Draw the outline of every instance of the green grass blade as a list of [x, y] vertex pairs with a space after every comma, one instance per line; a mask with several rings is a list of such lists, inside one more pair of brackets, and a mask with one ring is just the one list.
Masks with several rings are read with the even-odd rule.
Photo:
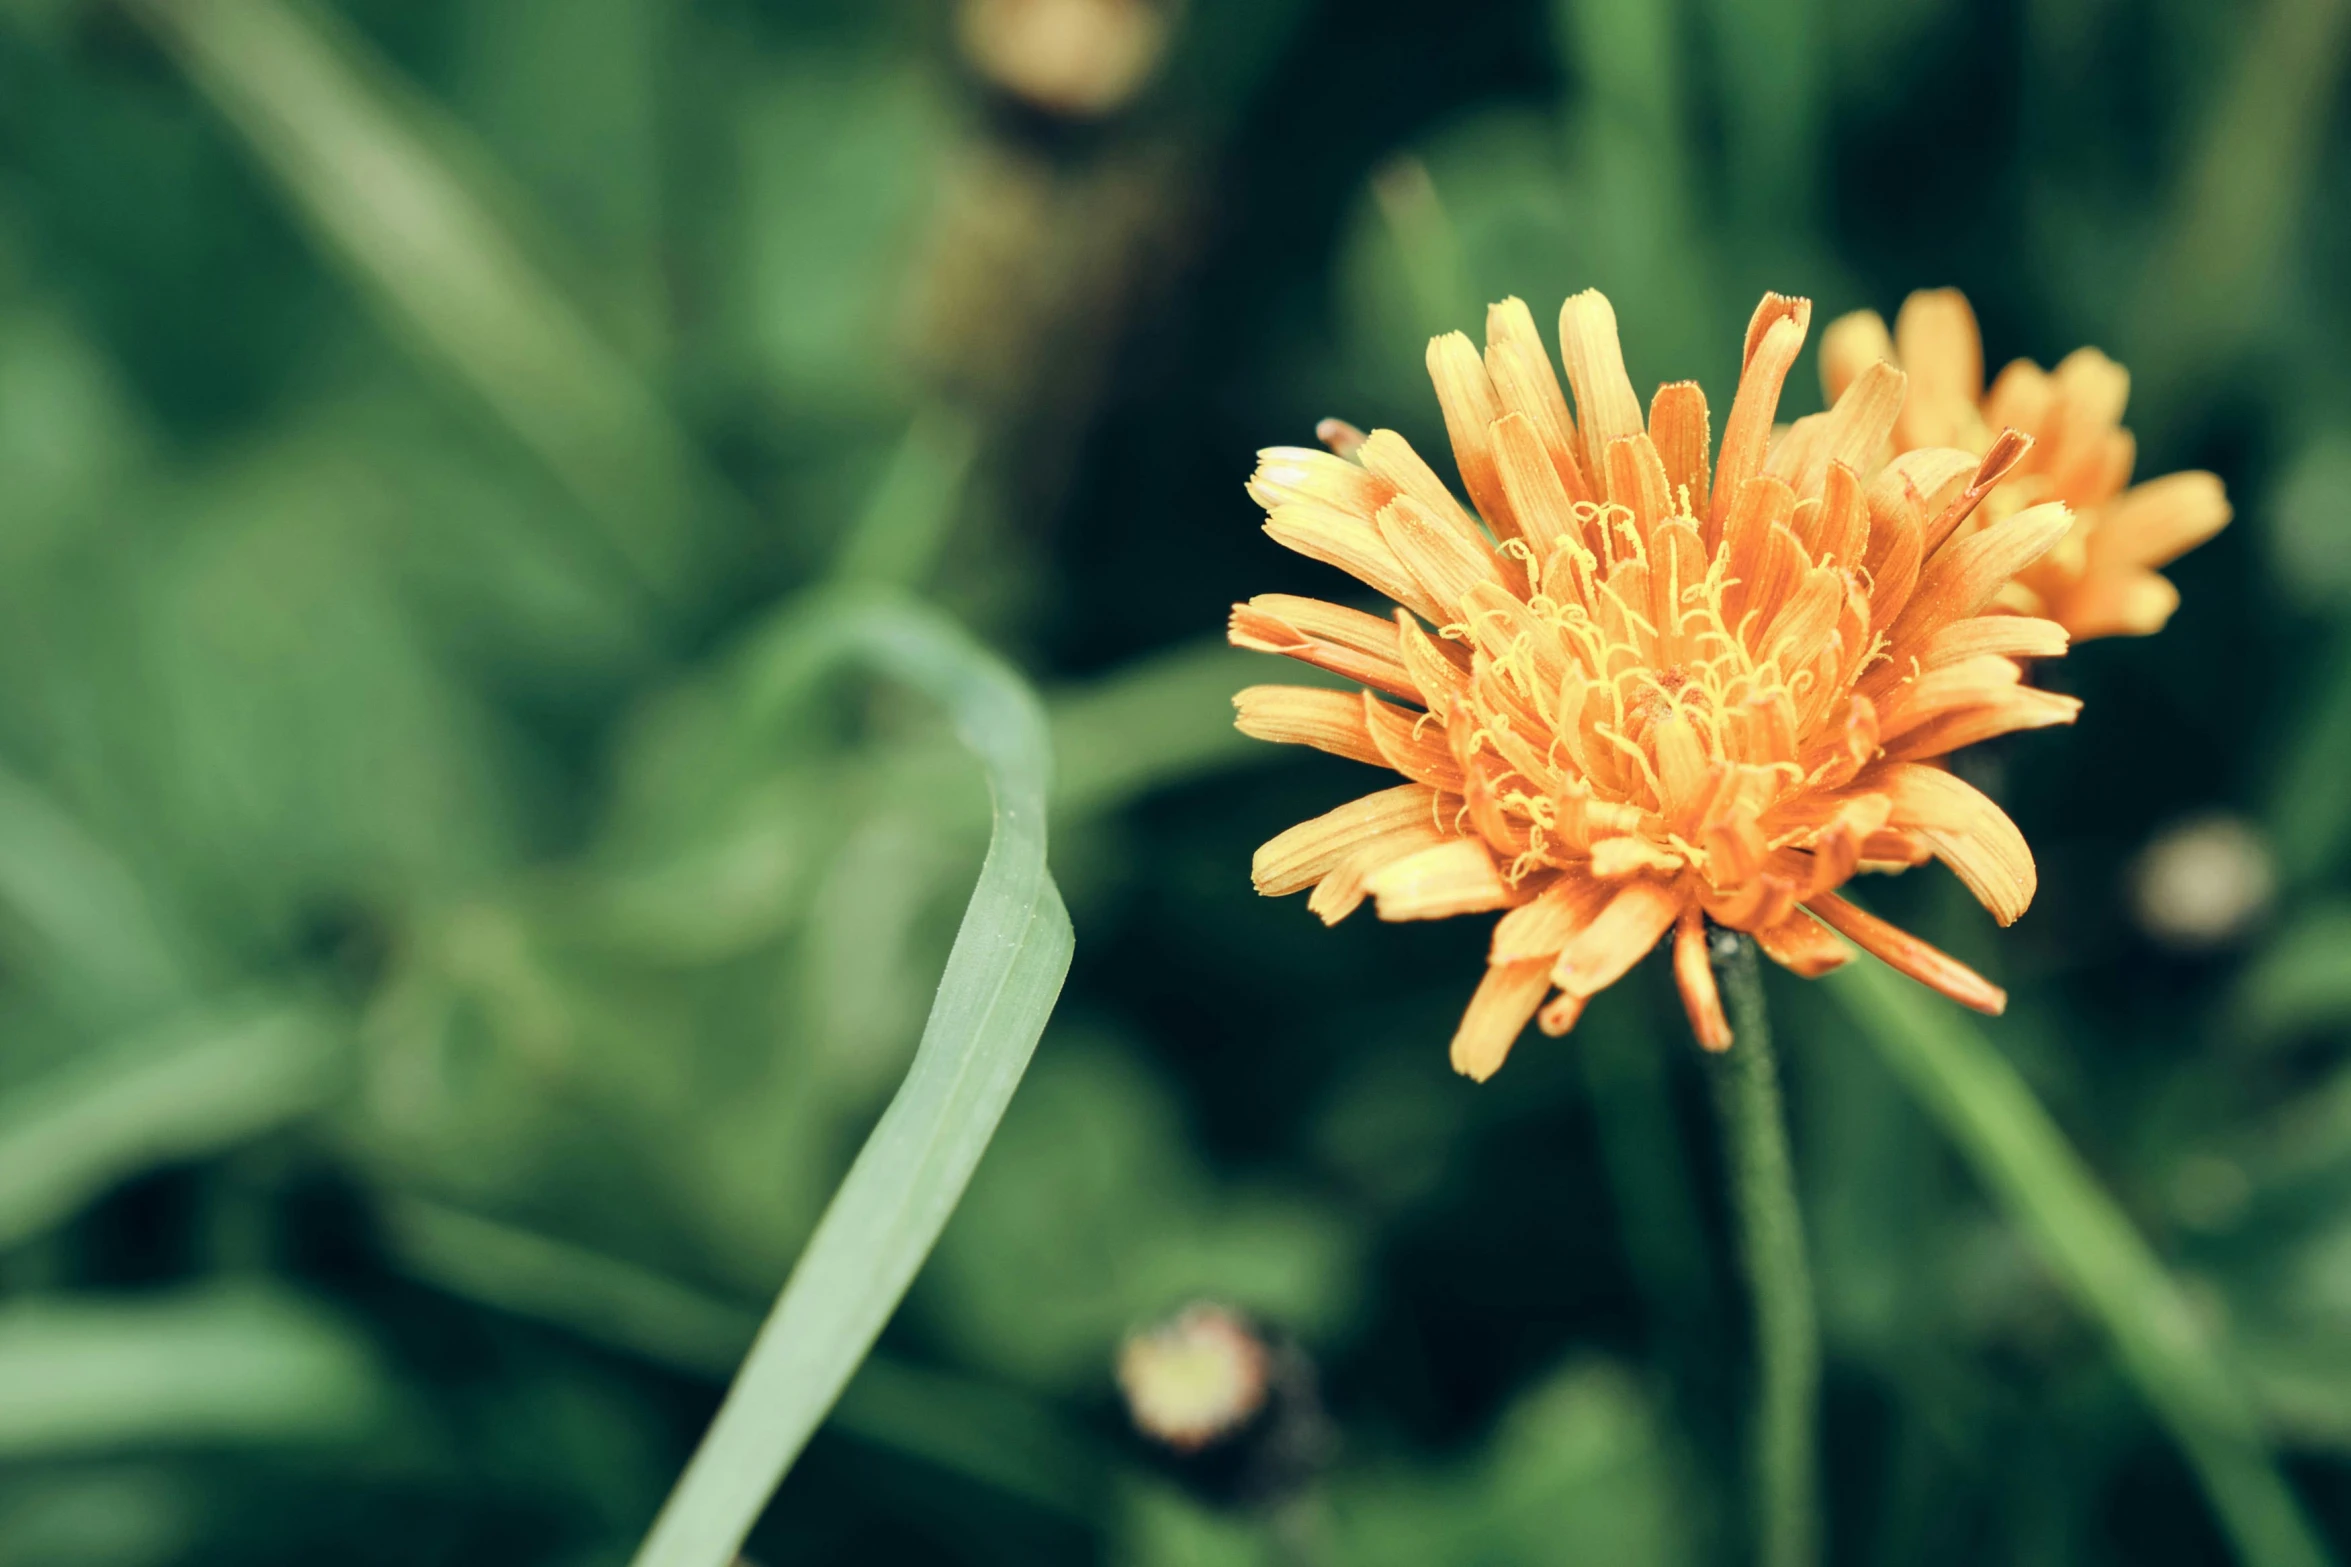
[[0, 1459], [49, 1458], [159, 1445], [284, 1444], [363, 1439], [392, 1410], [396, 1397], [369, 1347], [339, 1320], [299, 1298], [264, 1290], [210, 1289], [128, 1301], [39, 1296], [0, 1306]]
[[[736, 1366], [759, 1327], [757, 1312], [616, 1257], [459, 1209], [403, 1196], [380, 1210], [393, 1251], [407, 1271], [457, 1295], [572, 1330], [588, 1339], [694, 1373], [723, 1374]], [[1091, 1521], [1110, 1482], [1105, 1466], [1044, 1408], [985, 1382], [867, 1356], [828, 1419], [828, 1428], [913, 1457], [1060, 1515]]]
[[186, 958], [164, 928], [140, 883], [124, 863], [29, 783], [0, 768], [0, 908], [33, 945], [32, 977], [54, 991], [65, 1010], [79, 1020], [99, 1025], [127, 1021], [183, 996], [190, 983]]
[[925, 586], [967, 493], [969, 476], [980, 451], [980, 431], [974, 420], [943, 405], [919, 412], [896, 448], [881, 481], [841, 543], [833, 565], [836, 579], [913, 589]]
[[2294, 230], [2313, 203], [2339, 80], [2351, 51], [2351, 4], [2344, 0], [2271, 0], [2247, 11], [2234, 31], [2241, 41], [2213, 99], [2171, 203], [2164, 243], [2148, 261], [2127, 346], [2134, 371], [2159, 404], [2181, 395], [2212, 362], [2242, 352], [2277, 298], [2281, 260], [2292, 253]]
[[895, 1309], [959, 1199], [1009, 1101], [1059, 993], [1074, 947], [1068, 920], [1045, 863], [1049, 750], [1043, 710], [1017, 677], [938, 617], [895, 598], [844, 593], [802, 611], [764, 651], [771, 688], [790, 688], [803, 673], [848, 660], [877, 669], [938, 699], [988, 774], [995, 810], [989, 847], [909, 1073], [826, 1211], [700, 1446], [635, 1558], [638, 1567], [725, 1567]]
[[350, 38], [332, 35], [322, 21], [273, 0], [145, 0], [133, 6], [289, 197], [293, 209], [408, 341], [472, 389], [601, 524], [604, 543], [638, 584], [659, 593], [679, 586], [684, 518], [716, 485], [653, 395], [532, 261], [464, 167], [484, 160], [442, 156], [460, 137]]
[[1822, 982], [1896, 1074], [1950, 1135], [2010, 1218], [2025, 1232], [2079, 1306], [2103, 1325], [2125, 1370], [2182, 1447], [2240, 1557], [2252, 1567], [2317, 1567], [2330, 1560], [2264, 1445], [2252, 1408], [2217, 1355], [2179, 1288], [2010, 1064], [1981, 1033], [1925, 990], [1874, 962], [1852, 963]]
[[328, 1102], [341, 1081], [342, 1049], [333, 1026], [309, 1007], [280, 1003], [211, 1008], [78, 1058], [0, 1099], [0, 1249], [15, 1244], [64, 1218], [113, 1182], [167, 1160], [222, 1150], [313, 1112]]
[[1232, 648], [1220, 640], [1189, 643], [1144, 657], [1092, 682], [1052, 693], [1049, 709], [1056, 767], [1054, 805], [1063, 814], [1099, 814], [1119, 807], [1150, 790], [1242, 768], [1280, 762], [1286, 753], [1242, 734], [1234, 724], [1233, 694], [1247, 686], [1270, 680], [1312, 685], [1333, 683], [1307, 665], [1274, 663], [1263, 655]]
[[982, 1484], [1039, 1509], [1085, 1525], [1100, 1527], [1113, 1474], [1096, 1449], [1043, 1406], [971, 1378], [942, 1373], [877, 1356], [869, 1358], [844, 1396], [831, 1424], [834, 1430]]
[[592, 1341], [704, 1376], [723, 1376], [739, 1364], [759, 1325], [756, 1307], [722, 1299], [603, 1253], [443, 1204], [406, 1196], [389, 1199], [378, 1209], [387, 1243], [405, 1270], [457, 1295], [513, 1313], [558, 1325]]

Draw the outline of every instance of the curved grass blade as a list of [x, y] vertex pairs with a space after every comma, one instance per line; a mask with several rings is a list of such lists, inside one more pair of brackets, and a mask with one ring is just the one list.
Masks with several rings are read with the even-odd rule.
[[80, 1056], [0, 1099], [0, 1249], [15, 1245], [65, 1218], [116, 1181], [163, 1162], [233, 1147], [323, 1108], [341, 1086], [344, 1050], [332, 1017], [296, 1000], [259, 998], [198, 1009], [109, 1047]]
[[597, 521], [609, 563], [657, 600], [676, 596], [688, 572], [685, 530], [697, 506], [739, 504], [708, 470], [648, 387], [531, 260], [492, 194], [496, 181], [478, 176], [488, 161], [356, 39], [320, 13], [270, 0], [139, 0], [130, 12], [147, 24], [282, 189], [294, 211], [408, 344], [470, 388]]
[[2180, 1444], [2241, 1559], [2253, 1567], [2320, 1567], [2330, 1559], [2265, 1447], [2252, 1407], [2218, 1358], [2179, 1288], [2019, 1076], [1984, 1036], [1921, 988], [1875, 963], [1859, 961], [1822, 980], [1896, 1074], [1950, 1135], [2008, 1215], [2027, 1235], [2079, 1306], [2100, 1322], [2112, 1339], [2124, 1370]]
[[845, 592], [800, 609], [760, 651], [756, 685], [771, 691], [796, 689], [845, 661], [867, 666], [930, 694], [950, 712], [960, 737], [987, 770], [995, 810], [989, 846], [909, 1074], [828, 1207], [698, 1449], [635, 1557], [636, 1567], [725, 1567], [895, 1309], [959, 1199], [1029, 1060], [1069, 968], [1074, 938], [1045, 861], [1049, 749], [1043, 711], [1021, 680], [941, 618], [895, 596]]

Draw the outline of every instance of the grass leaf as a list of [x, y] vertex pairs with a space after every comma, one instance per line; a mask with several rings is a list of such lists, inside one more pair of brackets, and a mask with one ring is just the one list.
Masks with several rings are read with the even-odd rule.
[[714, 1422], [635, 1558], [639, 1567], [726, 1567], [792, 1462], [826, 1415], [898, 1304], [964, 1190], [1027, 1065], [1066, 974], [1074, 946], [1068, 921], [1045, 863], [1049, 750], [1043, 711], [1020, 679], [937, 616], [894, 597], [847, 592], [800, 607], [766, 649], [770, 689], [793, 688], [806, 673], [849, 661], [873, 667], [938, 699], [988, 774], [995, 809], [989, 848], [909, 1073], [832, 1201], [757, 1339]]
[[106, 1186], [156, 1164], [229, 1148], [323, 1106], [339, 1085], [342, 1050], [334, 1028], [309, 1007], [273, 1002], [210, 1007], [104, 1049], [85, 1054], [0, 1099], [0, 1248], [19, 1242], [71, 1214]]
[[389, 1408], [393, 1392], [366, 1346], [339, 1322], [296, 1298], [257, 1290], [216, 1288], [130, 1302], [53, 1297], [19, 1300], [0, 1310], [0, 1452], [0, 1457], [28, 1458], [188, 1443], [306, 1442], [363, 1437]]
[[469, 175], [488, 161], [476, 151], [453, 157], [464, 136], [350, 37], [274, 0], [151, 0], [132, 9], [149, 24], [289, 198], [294, 210], [409, 344], [471, 389], [602, 525], [602, 541], [630, 578], [659, 598], [677, 591], [684, 573], [683, 526], [699, 502], [729, 499], [649, 389], [533, 262], [501, 213], [514, 199], [492, 200]]
[[146, 891], [128, 866], [36, 789], [11, 772], [0, 769], [0, 906], [30, 944], [27, 966], [75, 1018], [100, 1023], [126, 1021], [183, 996], [190, 982], [185, 956], [159, 920]]
[[2212, 1346], [2183, 1293], [2017, 1073], [1984, 1036], [1923, 988], [1866, 959], [1849, 965], [1822, 982], [1896, 1074], [1943, 1126], [2009, 1216], [2028, 1236], [2078, 1305], [2101, 1323], [2113, 1342], [2125, 1371], [2179, 1442], [2242, 1559], [2253, 1567], [2315, 1567], [2329, 1560], [2288, 1485], [2267, 1454], [2250, 1404]]

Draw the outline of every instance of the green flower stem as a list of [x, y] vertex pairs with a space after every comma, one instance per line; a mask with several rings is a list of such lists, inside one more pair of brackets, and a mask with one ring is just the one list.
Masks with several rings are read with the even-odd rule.
[[1776, 1064], [1755, 948], [1745, 935], [1717, 931], [1709, 938], [1735, 1041], [1711, 1063], [1715, 1105], [1722, 1129], [1740, 1248], [1754, 1303], [1759, 1394], [1753, 1434], [1754, 1530], [1761, 1567], [1810, 1567], [1818, 1560], [1818, 1402], [1820, 1359], [1814, 1302]]

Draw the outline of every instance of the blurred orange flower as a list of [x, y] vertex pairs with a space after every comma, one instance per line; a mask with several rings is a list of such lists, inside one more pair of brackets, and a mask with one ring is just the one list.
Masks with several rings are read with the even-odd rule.
[[2136, 443], [2120, 422], [2129, 390], [2128, 371], [2094, 348], [2077, 349], [2049, 372], [2023, 358], [2009, 364], [1985, 392], [1980, 331], [1964, 295], [1948, 289], [1913, 293], [1904, 303], [1891, 335], [1874, 311], [1844, 315], [1825, 332], [1820, 362], [1827, 395], [1834, 402], [1868, 365], [1883, 360], [1898, 364], [1910, 377], [1910, 397], [1893, 431], [1896, 452], [1946, 446], [1985, 453], [1998, 429], [2013, 428], [2032, 438], [2033, 449], [1986, 498], [1973, 525], [1994, 525], [2024, 507], [2055, 499], [2075, 513], [2074, 530], [2004, 591], [1999, 602], [2017, 612], [2054, 619], [2076, 640], [2158, 632], [2178, 605], [2178, 591], [2155, 570], [2212, 537], [2230, 520], [2231, 510], [2217, 476], [2188, 471], [2130, 486]]
[[1326, 423], [1326, 450], [1268, 449], [1249, 487], [1278, 543], [1349, 572], [1401, 607], [1389, 619], [1313, 599], [1268, 594], [1233, 608], [1233, 643], [1304, 660], [1372, 689], [1253, 686], [1236, 698], [1242, 730], [1392, 769], [1407, 780], [1280, 834], [1255, 855], [1253, 880], [1269, 896], [1313, 888], [1308, 907], [1333, 923], [1371, 897], [1384, 920], [1499, 911], [1486, 971], [1451, 1046], [1455, 1068], [1481, 1081], [1497, 1069], [1529, 1019], [1564, 1034], [1591, 998], [1674, 931], [1674, 973], [1698, 1040], [1716, 1050], [1732, 1041], [1706, 950], [1706, 921], [1751, 934], [1768, 956], [1809, 977], [1848, 960], [1833, 930], [1966, 1005], [1997, 1013], [2005, 994], [1948, 956], [1836, 896], [1856, 870], [1943, 859], [2003, 925], [2025, 911], [2037, 880], [2028, 846], [2001, 808], [1941, 764], [1951, 750], [2000, 733], [2072, 721], [2079, 702], [2021, 684], [2019, 660], [2063, 653], [2061, 625], [1994, 609], [2001, 590], [2068, 535], [2065, 505], [2026, 506], [1987, 528], [1965, 526], [2031, 444], [2011, 434], [1977, 452], [1931, 446], [1880, 462], [1904, 407], [1904, 372], [1872, 359], [1852, 374], [1832, 410], [1773, 434], [1776, 404], [1811, 318], [1809, 301], [1767, 294], [1748, 327], [1738, 387], [1711, 470], [1708, 405], [1694, 382], [1661, 386], [1644, 415], [1624, 368], [1612, 306], [1592, 291], [1567, 301], [1559, 327], [1572, 412], [1527, 306], [1513, 298], [1490, 308], [1483, 356], [1458, 332], [1432, 341], [1427, 359], [1473, 514], [1399, 435]]

